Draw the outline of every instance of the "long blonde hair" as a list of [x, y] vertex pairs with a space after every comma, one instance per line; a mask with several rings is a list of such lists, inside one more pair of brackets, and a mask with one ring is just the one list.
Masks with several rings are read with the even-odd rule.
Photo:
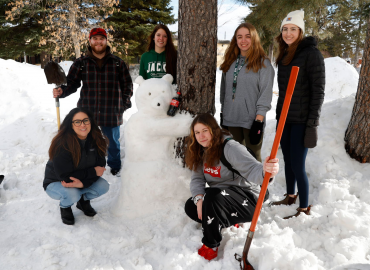
[[248, 51], [248, 63], [246, 67], [247, 72], [252, 69], [254, 73], [263, 67], [267, 67], [264, 64], [264, 60], [268, 58], [263, 49], [262, 45], [261, 45], [259, 36], [256, 29], [252, 24], [246, 22], [239, 25], [236, 29], [229, 45], [225, 53], [224, 61], [219, 68], [225, 73], [229, 70], [231, 65], [237, 58], [240, 53], [240, 49], [237, 45], [237, 39], [236, 41], [237, 31], [241, 28], [246, 28], [250, 31], [251, 39], [252, 44]]

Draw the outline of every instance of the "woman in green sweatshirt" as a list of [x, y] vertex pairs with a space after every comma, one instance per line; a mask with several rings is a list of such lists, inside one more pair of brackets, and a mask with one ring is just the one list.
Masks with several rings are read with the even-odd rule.
[[154, 29], [150, 35], [149, 38], [148, 52], [144, 53], [141, 58], [139, 75], [145, 79], [156, 78], [162, 78], [166, 74], [170, 74], [174, 77], [173, 84], [176, 84], [176, 74], [177, 56], [177, 52], [175, 48], [172, 40], [172, 36], [168, 28], [164, 25], [158, 24]]

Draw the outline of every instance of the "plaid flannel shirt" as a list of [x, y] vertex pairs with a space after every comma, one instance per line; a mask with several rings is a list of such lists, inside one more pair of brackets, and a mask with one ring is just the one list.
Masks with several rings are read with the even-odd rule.
[[100, 126], [120, 126], [123, 122], [122, 115], [125, 110], [131, 107], [131, 103], [130, 99], [133, 93], [133, 89], [132, 80], [126, 65], [123, 60], [116, 56], [108, 54], [101, 68], [97, 64], [94, 59], [89, 56], [81, 57], [75, 60], [70, 69], [67, 78], [67, 86], [62, 86], [63, 94], [59, 97], [63, 98], [71, 94], [76, 92], [81, 85], [81, 81], [83, 82], [77, 107], [82, 107], [88, 109], [94, 114], [96, 122]]

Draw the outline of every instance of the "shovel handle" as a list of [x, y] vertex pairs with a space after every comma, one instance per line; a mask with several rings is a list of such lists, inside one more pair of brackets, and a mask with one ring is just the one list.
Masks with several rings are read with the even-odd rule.
[[60, 105], [59, 101], [59, 97], [56, 97], [55, 99], [55, 103], [56, 107], [57, 117], [58, 131], [60, 130], [60, 111], [59, 109]]
[[[293, 66], [292, 68], [290, 77], [283, 106], [280, 116], [276, 133], [274, 141], [270, 155], [270, 159], [276, 158], [276, 156], [280, 142], [289, 108], [294, 89], [299, 71], [299, 67]], [[271, 173], [266, 172], [264, 178], [260, 193], [254, 213], [251, 226], [250, 231], [254, 232], [259, 216], [267, 189], [268, 184], [270, 180]]]
[[[270, 155], [270, 159], [274, 159], [276, 156], [280, 142], [289, 108], [294, 89], [298, 75], [299, 67], [293, 66], [291, 72], [284, 102], [282, 110], [280, 116], [276, 133], [274, 141]], [[247, 266], [246, 262], [248, 262], [247, 257], [251, 244], [254, 234], [255, 230], [267, 189], [270, 179], [271, 173], [266, 172], [264, 178], [263, 182], [257, 203], [252, 220], [243, 251], [243, 255], [244, 269], [254, 269]]]

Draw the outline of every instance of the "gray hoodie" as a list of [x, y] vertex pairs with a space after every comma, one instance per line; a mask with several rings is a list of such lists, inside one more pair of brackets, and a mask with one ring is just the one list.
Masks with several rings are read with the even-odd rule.
[[213, 167], [209, 168], [204, 165], [198, 167], [196, 171], [192, 171], [192, 175], [190, 185], [190, 190], [193, 197], [199, 194], [205, 194], [205, 188], [206, 182], [210, 187], [219, 188], [227, 188], [233, 186], [238, 186], [243, 188], [250, 189], [252, 193], [258, 197], [263, 180], [263, 165], [258, 161], [247, 151], [246, 147], [231, 139], [225, 146], [224, 153], [226, 159], [232, 166], [236, 170], [244, 177], [232, 173], [225, 165], [220, 162]]
[[263, 67], [256, 73], [251, 70], [246, 73], [246, 66], [248, 62], [246, 62], [240, 71], [237, 78], [237, 84], [234, 102], [232, 99], [233, 91], [232, 93], [233, 75], [236, 61], [233, 62], [227, 72], [222, 74], [220, 94], [221, 110], [223, 114], [223, 126], [241, 127], [249, 129], [258, 114], [266, 117], [266, 114], [271, 108], [273, 82], [275, 73], [273, 68], [269, 60], [265, 58], [264, 65], [267, 67]]

